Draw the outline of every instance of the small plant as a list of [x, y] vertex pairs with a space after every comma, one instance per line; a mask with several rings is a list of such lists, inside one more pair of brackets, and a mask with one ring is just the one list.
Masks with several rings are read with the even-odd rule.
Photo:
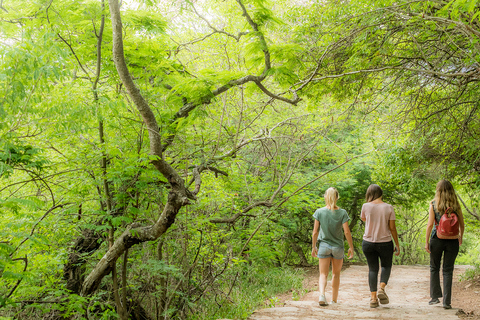
[[465, 273], [460, 276], [460, 281], [464, 281], [473, 279], [479, 276], [480, 276], [480, 263], [475, 263], [473, 267], [466, 270]]
[[277, 303], [279, 302], [279, 298], [275, 296], [272, 297], [268, 299], [269, 301], [268, 307], [271, 308], [275, 307], [276, 303]]
[[294, 301], [298, 301], [300, 299], [300, 295], [298, 291], [297, 290], [293, 290], [292, 293], [292, 300]]

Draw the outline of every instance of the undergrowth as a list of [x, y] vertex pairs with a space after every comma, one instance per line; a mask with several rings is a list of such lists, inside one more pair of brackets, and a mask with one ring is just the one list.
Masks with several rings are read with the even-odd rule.
[[466, 270], [465, 273], [460, 276], [460, 281], [465, 281], [475, 279], [480, 277], [480, 262], [479, 264], [478, 262], [474, 264], [473, 267]]
[[[202, 307], [196, 306], [197, 313], [188, 319], [200, 320], [224, 318], [235, 319], [246, 319], [254, 311], [262, 307], [265, 301], [270, 301], [271, 306], [274, 306], [276, 299], [276, 295], [289, 291], [298, 292], [302, 290], [304, 277], [304, 271], [300, 269], [286, 268], [261, 268], [247, 267], [239, 274], [228, 298], [219, 296], [201, 301]], [[229, 292], [231, 284], [226, 284], [225, 292]]]

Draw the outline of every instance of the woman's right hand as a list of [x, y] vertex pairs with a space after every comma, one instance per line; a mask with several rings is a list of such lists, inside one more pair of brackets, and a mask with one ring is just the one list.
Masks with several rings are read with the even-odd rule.
[[349, 248], [348, 251], [348, 259], [352, 259], [354, 254], [354, 252], [353, 248]]
[[317, 257], [318, 256], [318, 252], [317, 248], [312, 248], [312, 254], [311, 252], [312, 256], [313, 257]]
[[395, 246], [394, 251], [395, 255], [398, 256], [400, 255], [400, 247], [399, 246]]

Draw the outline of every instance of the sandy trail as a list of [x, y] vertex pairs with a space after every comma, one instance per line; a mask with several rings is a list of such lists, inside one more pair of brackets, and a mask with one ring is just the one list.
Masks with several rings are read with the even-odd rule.
[[[284, 320], [311, 319], [424, 319], [446, 320], [459, 318], [456, 314], [458, 310], [453, 304], [451, 310], [443, 310], [442, 303], [432, 306], [428, 305], [429, 298], [429, 266], [404, 266], [394, 265], [386, 292], [391, 302], [386, 305], [381, 305], [377, 308], [369, 308], [370, 293], [367, 281], [368, 267], [353, 265], [342, 272], [338, 304], [320, 307], [318, 301], [319, 291], [309, 292], [301, 301], [287, 301], [282, 307], [266, 308], [253, 313], [249, 320], [267, 320], [280, 319]], [[466, 270], [467, 266], [456, 266], [454, 273], [455, 278]], [[329, 280], [326, 293], [327, 301], [331, 301], [331, 283]]]

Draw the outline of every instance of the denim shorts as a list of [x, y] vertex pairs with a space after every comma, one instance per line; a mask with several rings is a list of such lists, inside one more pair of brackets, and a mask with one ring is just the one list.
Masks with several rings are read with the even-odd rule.
[[344, 257], [344, 248], [342, 247], [335, 247], [330, 245], [325, 242], [321, 241], [318, 250], [318, 258], [329, 258], [333, 257], [335, 259], [343, 259]]

